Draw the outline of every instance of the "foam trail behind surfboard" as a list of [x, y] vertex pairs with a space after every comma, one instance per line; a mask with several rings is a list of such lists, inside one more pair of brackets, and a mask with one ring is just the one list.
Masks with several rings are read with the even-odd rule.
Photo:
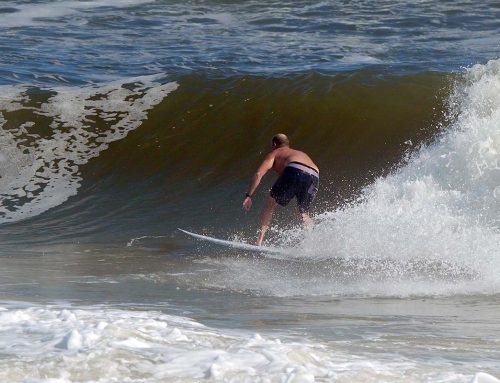
[[261, 253], [279, 255], [283, 255], [290, 251], [289, 250], [281, 248], [270, 247], [266, 246], [258, 246], [236, 241], [232, 241], [220, 239], [204, 235], [193, 233], [179, 228], [177, 229], [187, 235], [200, 240], [219, 245], [249, 251]]

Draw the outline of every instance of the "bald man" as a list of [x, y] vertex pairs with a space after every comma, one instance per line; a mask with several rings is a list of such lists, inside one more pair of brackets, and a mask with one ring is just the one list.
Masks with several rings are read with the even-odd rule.
[[319, 180], [319, 169], [309, 156], [303, 152], [290, 148], [289, 140], [286, 135], [280, 133], [274, 136], [271, 141], [271, 152], [267, 154], [263, 161], [252, 178], [245, 198], [243, 202], [243, 208], [247, 211], [251, 210], [252, 202], [252, 196], [260, 183], [263, 176], [272, 168], [280, 176], [271, 189], [261, 216], [261, 225], [256, 243], [258, 246], [262, 245], [263, 239], [272, 219], [273, 213], [277, 205], [286, 206], [295, 196], [297, 199], [300, 217], [304, 225], [308, 226], [312, 226], [312, 221], [308, 214], [308, 211], [315, 197], [318, 190]]

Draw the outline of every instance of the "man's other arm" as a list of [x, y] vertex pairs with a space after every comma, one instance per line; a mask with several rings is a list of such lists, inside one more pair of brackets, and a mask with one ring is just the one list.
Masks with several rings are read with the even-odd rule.
[[250, 210], [252, 203], [251, 197], [255, 192], [263, 177], [273, 166], [275, 157], [273, 151], [266, 156], [264, 160], [261, 164], [252, 178], [247, 192], [247, 196], [243, 202], [243, 206], [246, 211]]

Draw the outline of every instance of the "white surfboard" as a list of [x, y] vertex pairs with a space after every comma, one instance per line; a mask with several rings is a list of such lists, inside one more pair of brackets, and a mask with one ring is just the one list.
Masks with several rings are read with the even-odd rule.
[[205, 241], [219, 245], [254, 252], [269, 254], [277, 255], [281, 255], [285, 254], [291, 250], [288, 249], [264, 246], [258, 246], [242, 242], [226, 240], [216, 238], [204, 235], [194, 233], [178, 228], [178, 230], [189, 236], [190, 236], [199, 240]]

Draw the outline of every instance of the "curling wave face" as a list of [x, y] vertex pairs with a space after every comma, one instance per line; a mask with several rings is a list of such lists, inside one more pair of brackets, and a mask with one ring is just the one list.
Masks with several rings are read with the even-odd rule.
[[[319, 198], [321, 208], [350, 195], [378, 175], [382, 174], [411, 147], [406, 141], [422, 142], [430, 139], [435, 129], [422, 129], [440, 118], [443, 98], [435, 96], [449, 80], [448, 75], [430, 74], [379, 78], [377, 73], [361, 72], [327, 77], [314, 73], [286, 78], [270, 78], [239, 76], [227, 79], [212, 79], [196, 75], [181, 77], [175, 83], [162, 81], [160, 76], [144, 76], [95, 85], [34, 88], [22, 86], [4, 86], [1, 106], [1, 138], [5, 148], [0, 164], [2, 209], [0, 213], [4, 223], [32, 218], [43, 237], [57, 229], [67, 237], [80, 238], [93, 227], [120, 227], [119, 233], [125, 240], [146, 234], [161, 225], [162, 230], [193, 223], [193, 218], [208, 224], [213, 217], [209, 210], [217, 207], [227, 225], [236, 224], [241, 190], [268, 145], [269, 138], [277, 131], [286, 131], [298, 145], [308, 151], [321, 166], [325, 187], [333, 178], [337, 191], [333, 197], [328, 186]], [[163, 218], [173, 211], [182, 211], [177, 222]], [[12, 230], [8, 241], [19, 232]]]

